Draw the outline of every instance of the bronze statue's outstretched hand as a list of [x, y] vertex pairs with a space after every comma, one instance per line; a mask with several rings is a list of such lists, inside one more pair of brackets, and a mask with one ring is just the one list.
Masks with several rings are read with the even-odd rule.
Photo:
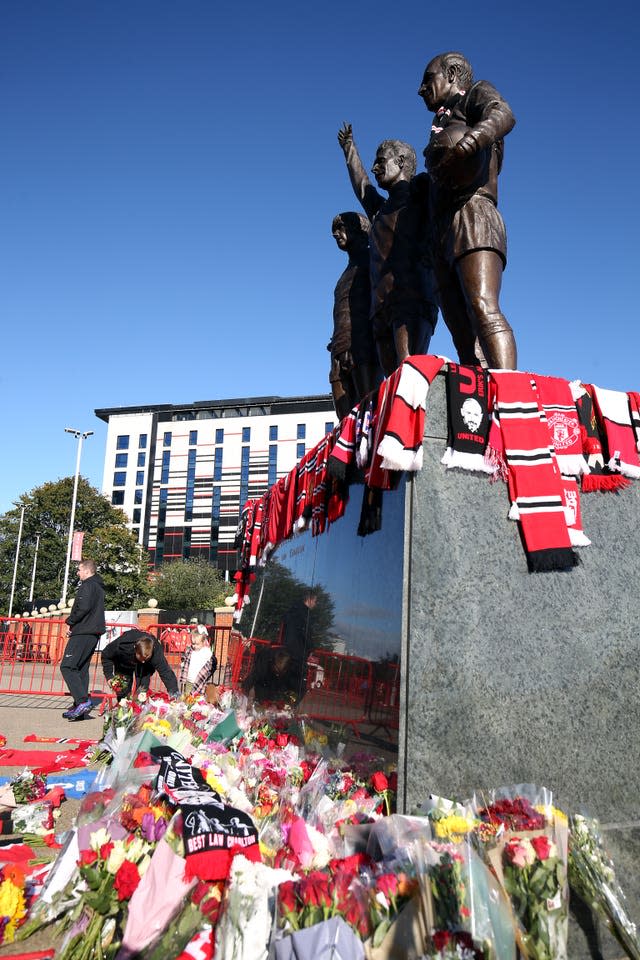
[[353, 143], [352, 124], [344, 122], [338, 133], [338, 141], [342, 149], [345, 150]]

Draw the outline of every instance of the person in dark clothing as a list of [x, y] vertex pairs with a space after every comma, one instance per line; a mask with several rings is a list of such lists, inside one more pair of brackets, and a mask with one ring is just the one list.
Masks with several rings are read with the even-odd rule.
[[173, 696], [178, 696], [179, 691], [177, 678], [166, 659], [161, 645], [158, 640], [151, 635], [137, 629], [130, 629], [107, 645], [101, 654], [104, 677], [110, 685], [116, 675], [124, 679], [124, 685], [118, 686], [116, 693], [118, 701], [128, 696], [132, 689], [134, 676], [137, 690], [148, 690], [152, 675], [157, 671], [169, 694]]
[[248, 676], [242, 685], [243, 693], [259, 702], [295, 699], [297, 692], [297, 679], [291, 670], [291, 656], [283, 647], [270, 647], [256, 653], [254, 663]]
[[63, 712], [64, 718], [74, 721], [83, 719], [90, 711], [93, 705], [89, 692], [89, 667], [91, 658], [97, 646], [100, 635], [105, 631], [104, 600], [104, 583], [96, 572], [96, 563], [92, 560], [82, 560], [78, 567], [78, 575], [81, 582], [69, 616], [66, 621], [69, 628], [68, 639], [60, 669], [74, 702], [72, 707]]
[[309, 616], [317, 604], [317, 594], [312, 590], [308, 590], [301, 599], [296, 600], [289, 608], [284, 615], [280, 632], [280, 642], [290, 657], [289, 673], [294, 680], [294, 688], [300, 700], [304, 694], [305, 668], [308, 649]]

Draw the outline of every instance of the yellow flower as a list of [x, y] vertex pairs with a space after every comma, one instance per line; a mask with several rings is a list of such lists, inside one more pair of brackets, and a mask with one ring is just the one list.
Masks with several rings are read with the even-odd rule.
[[475, 825], [475, 821], [471, 819], [454, 814], [433, 821], [433, 829], [436, 837], [443, 839], [451, 839], [455, 841], [463, 835], [472, 830]]
[[15, 931], [18, 924], [22, 919], [26, 912], [26, 906], [23, 891], [9, 880], [5, 880], [0, 885], [0, 916], [5, 917], [9, 917], [9, 922], [4, 930], [4, 942], [8, 943], [13, 942]]
[[206, 772], [205, 777], [207, 784], [214, 790], [223, 796], [225, 793], [225, 789], [223, 785], [217, 777], [212, 769], [208, 769]]
[[568, 824], [568, 819], [566, 814], [561, 810], [550, 805], [539, 805], [535, 807], [536, 811], [542, 814], [548, 822], [552, 821], [553, 819], [557, 819], [559, 823], [565, 826]]

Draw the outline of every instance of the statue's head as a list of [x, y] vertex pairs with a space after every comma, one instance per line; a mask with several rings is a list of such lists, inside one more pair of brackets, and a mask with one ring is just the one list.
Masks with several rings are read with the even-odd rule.
[[356, 212], [342, 212], [335, 216], [332, 222], [332, 234], [339, 249], [354, 252], [359, 249], [363, 249], [368, 246], [370, 229], [370, 222], [365, 216]]
[[432, 59], [425, 69], [421, 85], [418, 94], [424, 101], [428, 109], [435, 112], [448, 101], [451, 96], [468, 90], [473, 82], [473, 72], [469, 61], [460, 52], [448, 52], [439, 55]]
[[397, 140], [385, 140], [378, 146], [372, 170], [378, 184], [382, 188], [387, 190], [400, 180], [409, 180], [415, 175], [417, 163], [414, 149], [407, 143]]

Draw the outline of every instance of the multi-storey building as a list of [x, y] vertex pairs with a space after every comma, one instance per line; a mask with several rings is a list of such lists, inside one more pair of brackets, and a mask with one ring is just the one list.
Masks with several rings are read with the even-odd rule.
[[108, 425], [102, 492], [126, 513], [139, 542], [147, 548], [153, 565], [179, 558], [201, 557], [227, 571], [236, 567], [236, 553], [233, 542], [241, 509], [247, 499], [261, 495], [277, 478], [289, 472], [305, 451], [316, 444], [337, 423], [329, 395], [298, 397], [261, 397], [171, 405], [167, 404], [99, 409], [94, 413]]

